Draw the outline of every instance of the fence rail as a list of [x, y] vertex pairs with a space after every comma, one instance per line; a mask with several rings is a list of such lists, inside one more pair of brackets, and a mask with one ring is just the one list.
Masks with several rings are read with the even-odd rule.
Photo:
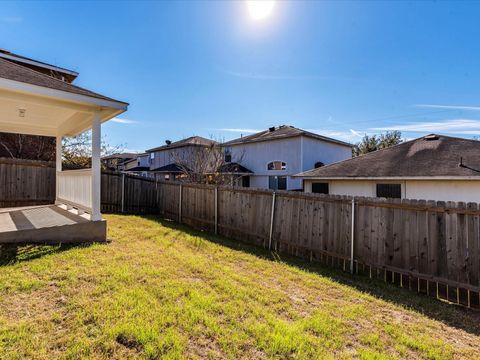
[[82, 209], [88, 212], [92, 212], [92, 173], [91, 169], [82, 169], [78, 170], [57, 171], [57, 199], [62, 202]]

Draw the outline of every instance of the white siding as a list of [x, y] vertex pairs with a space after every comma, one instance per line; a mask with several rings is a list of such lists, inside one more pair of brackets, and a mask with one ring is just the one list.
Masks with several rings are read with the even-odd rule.
[[195, 151], [198, 151], [203, 148], [192, 146], [184, 146], [186, 147], [181, 147], [169, 149], [162, 150], [153, 152], [154, 153], [154, 157], [150, 164], [150, 168], [151, 170], [171, 164], [175, 162], [175, 159], [187, 160], [192, 157]]
[[[269, 185], [268, 176], [287, 176], [287, 190], [302, 189], [302, 179], [290, 177], [306, 170], [313, 169], [315, 163], [319, 161], [328, 164], [349, 158], [351, 157], [351, 148], [326, 141], [301, 136], [290, 138], [251, 143], [231, 146], [232, 162], [238, 162], [255, 173], [250, 178], [250, 187], [267, 188]], [[286, 170], [267, 170], [267, 164], [272, 161], [282, 161], [286, 163]]]
[[352, 152], [351, 147], [334, 143], [328, 142], [306, 137], [303, 137], [303, 162], [302, 171], [307, 171], [313, 169], [316, 162], [323, 162], [325, 165], [348, 159], [352, 157]]
[[409, 199], [447, 201], [480, 202], [480, 180], [409, 180], [403, 181], [343, 180], [332, 180], [328, 181], [320, 180], [305, 180], [305, 192], [311, 192], [311, 184], [314, 182], [329, 182], [329, 194], [338, 195], [344, 195], [376, 197], [376, 183], [400, 183], [402, 186], [402, 197]]

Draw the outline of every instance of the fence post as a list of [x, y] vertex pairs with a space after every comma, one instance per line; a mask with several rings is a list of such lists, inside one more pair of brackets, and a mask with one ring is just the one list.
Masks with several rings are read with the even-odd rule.
[[214, 198], [215, 204], [215, 233], [217, 236], [218, 232], [218, 186], [215, 186]]
[[125, 173], [122, 173], [121, 193], [121, 213], [124, 213], [125, 209], [125, 198], [124, 200], [125, 194]]
[[269, 238], [269, 242], [268, 249], [271, 250], [272, 239], [273, 233], [273, 229], [275, 210], [275, 203], [276, 195], [275, 190], [272, 195], [272, 203], [271, 214], [270, 225]]
[[350, 271], [352, 275], [354, 272], [354, 240], [355, 232], [354, 234], [355, 228], [355, 199], [356, 198], [352, 197], [351, 206], [351, 252]]
[[180, 182], [179, 189], [179, 223], [183, 222], [182, 221], [182, 198], [183, 188], [181, 183]]

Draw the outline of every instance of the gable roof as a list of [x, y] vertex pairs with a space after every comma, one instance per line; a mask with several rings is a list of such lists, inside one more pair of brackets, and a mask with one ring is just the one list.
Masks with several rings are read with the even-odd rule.
[[187, 146], [203, 146], [205, 147], [210, 146], [216, 143], [216, 141], [208, 139], [198, 136], [194, 136], [174, 142], [168, 145], [168, 144], [157, 147], [147, 150], [145, 151], [148, 152], [152, 152], [165, 150], [169, 149], [182, 147]]
[[105, 100], [126, 104], [125, 102], [113, 99], [105, 96], [80, 87], [34, 70], [28, 67], [0, 58], [0, 78], [11, 80], [52, 89], [95, 98]]
[[273, 127], [263, 131], [250, 135], [241, 137], [224, 143], [226, 146], [258, 142], [265, 141], [269, 141], [288, 138], [300, 136], [303, 136], [325, 141], [334, 143], [345, 146], [352, 147], [352, 145], [348, 143], [342, 141], [317, 134], [288, 125], [280, 125], [282, 126]]
[[414, 140], [408, 141], [392, 147], [373, 152], [354, 158], [342, 161], [295, 175], [304, 178], [320, 178], [324, 179], [343, 178], [406, 178], [457, 177], [461, 178], [470, 177], [480, 177], [480, 141], [431, 134]]

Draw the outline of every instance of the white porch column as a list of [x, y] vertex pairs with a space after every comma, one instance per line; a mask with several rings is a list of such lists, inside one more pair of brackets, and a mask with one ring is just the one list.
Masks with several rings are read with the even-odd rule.
[[56, 138], [56, 202], [58, 205], [58, 196], [59, 192], [58, 189], [59, 184], [58, 173], [62, 171], [62, 141], [63, 137], [61, 135], [57, 135]]
[[101, 206], [101, 164], [100, 160], [101, 152], [101, 122], [99, 112], [95, 112], [93, 116], [92, 131], [92, 198], [91, 205], [92, 203], [92, 208], [91, 221], [97, 221], [102, 219], [100, 210]]

